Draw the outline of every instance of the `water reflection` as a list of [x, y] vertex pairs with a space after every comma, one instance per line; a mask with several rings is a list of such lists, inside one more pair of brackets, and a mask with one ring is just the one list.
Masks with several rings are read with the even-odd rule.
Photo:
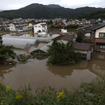
[[49, 71], [55, 74], [56, 75], [58, 75], [62, 77], [65, 77], [69, 75], [69, 76], [73, 74], [71, 73], [75, 70], [79, 70], [77, 71], [82, 70], [86, 70], [86, 69], [90, 70], [89, 62], [87, 61], [83, 61], [79, 63], [74, 65], [66, 66], [61, 66], [49, 65], [47, 66]]
[[4, 74], [7, 74], [11, 72], [13, 70], [8, 69], [14, 66], [0, 66], [0, 78], [1, 80], [4, 79]]
[[3, 80], [3, 83], [7, 85], [11, 85], [13, 88], [14, 89], [18, 89], [22, 87], [27, 86], [30, 84], [32, 89], [34, 90], [38, 88], [46, 87], [51, 86], [58, 89], [61, 88], [66, 88], [69, 90], [73, 88], [78, 88], [82, 82], [89, 82], [97, 78], [97, 75], [105, 75], [105, 54], [103, 53], [94, 53], [91, 61], [83, 61], [75, 65], [67, 66], [61, 66], [51, 65], [47, 65], [47, 59], [41, 60], [36, 60], [38, 59], [33, 60], [26, 64], [17, 65], [16, 67], [11, 67], [11, 68], [7, 66], [8, 67], [2, 66], [0, 68], [0, 78], [4, 79]]
[[[55, 75], [60, 75], [61, 77], [65, 77], [72, 74], [73, 71], [73, 69], [71, 69], [69, 66], [68, 67], [66, 66], [66, 69], [65, 66], [58, 66], [57, 68], [56, 66], [52, 65], [51, 66], [48, 66], [48, 68], [47, 68], [50, 72], [54, 73]], [[68, 68], [68, 69], [67, 69]]]

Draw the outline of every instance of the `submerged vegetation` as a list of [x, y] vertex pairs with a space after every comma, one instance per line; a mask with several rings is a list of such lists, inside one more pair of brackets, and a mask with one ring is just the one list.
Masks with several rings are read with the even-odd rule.
[[75, 90], [69, 91], [63, 89], [59, 90], [55, 90], [54, 88], [48, 87], [50, 88], [45, 88], [36, 90], [36, 92], [32, 94], [31, 91], [31, 89], [29, 88], [17, 91], [13, 90], [11, 86], [4, 86], [0, 81], [0, 105], [105, 105], [105, 79], [100, 79], [102, 80], [98, 80], [91, 83], [83, 83], [80, 88], [79, 90]]
[[16, 54], [14, 53], [13, 48], [12, 46], [6, 46], [2, 44], [2, 37], [0, 35], [0, 64], [7, 64], [8, 60], [11, 59], [11, 60], [14, 59]]
[[24, 63], [30, 58], [29, 54], [27, 57], [25, 54], [21, 54], [17, 56], [17, 60], [22, 63]]
[[24, 63], [30, 58], [30, 55], [28, 55], [26, 56], [25, 54], [21, 54], [17, 56], [16, 55], [13, 50], [13, 46], [6, 46], [2, 44], [2, 38], [0, 35], [0, 65], [15, 65], [17, 62], [13, 59], [17, 59], [19, 62]]
[[78, 63], [81, 59], [81, 57], [79, 53], [75, 53], [73, 49], [71, 48], [70, 47], [72, 43], [68, 43], [66, 44], [55, 41], [54, 41], [52, 45], [50, 47], [48, 51], [49, 58], [48, 59], [48, 63], [62, 65], [66, 65]]

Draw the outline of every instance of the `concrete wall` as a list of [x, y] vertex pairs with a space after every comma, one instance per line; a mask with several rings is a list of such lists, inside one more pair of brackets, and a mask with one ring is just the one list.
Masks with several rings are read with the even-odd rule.
[[90, 60], [91, 60], [91, 51], [88, 51], [87, 54], [87, 58], [85, 59]]
[[[34, 33], [38, 33], [38, 31], [45, 32], [47, 32], [47, 24], [45, 23], [40, 23], [35, 25], [34, 26]], [[44, 26], [43, 27], [43, 25], [44, 25]]]
[[101, 28], [97, 30], [96, 30], [95, 34], [95, 38], [99, 38], [99, 34], [100, 32], [105, 33], [105, 27], [103, 27]]
[[34, 26], [34, 33], [36, 33], [40, 30], [42, 33], [42, 26], [39, 24], [35, 25]]
[[92, 52], [91, 51], [87, 51], [75, 50], [75, 52], [82, 54], [86, 54], [86, 60], [91, 60], [91, 54]]

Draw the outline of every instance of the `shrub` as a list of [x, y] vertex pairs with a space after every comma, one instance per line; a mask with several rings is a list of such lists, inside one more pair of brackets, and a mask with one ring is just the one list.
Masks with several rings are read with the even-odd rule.
[[80, 61], [80, 54], [74, 52], [74, 50], [70, 47], [71, 45], [71, 43], [68, 43], [66, 44], [55, 41], [54, 41], [52, 45], [50, 47], [48, 51], [49, 58], [48, 59], [48, 63], [61, 65], [65, 65], [74, 64]]
[[37, 89], [35, 92], [35, 93], [32, 94], [30, 89], [28, 88], [26, 88], [22, 90], [17, 91], [13, 90], [11, 86], [5, 86], [0, 82], [0, 105], [105, 105], [105, 79], [101, 79], [96, 81], [95, 81], [91, 83], [83, 83], [80, 88], [81, 89], [76, 90], [68, 91], [65, 89], [55, 90], [55, 89], [50, 87], [48, 88]]
[[85, 34], [83, 30], [79, 30], [77, 33], [77, 36], [76, 41], [79, 42], [83, 42]]
[[0, 36], [0, 64], [6, 64], [7, 60], [12, 58], [13, 59], [14, 59], [16, 54], [14, 53], [13, 48], [12, 46], [8, 46], [2, 45], [2, 38]]
[[28, 60], [30, 56], [26, 56], [25, 54], [21, 54], [17, 56], [17, 60], [22, 63], [24, 63]]

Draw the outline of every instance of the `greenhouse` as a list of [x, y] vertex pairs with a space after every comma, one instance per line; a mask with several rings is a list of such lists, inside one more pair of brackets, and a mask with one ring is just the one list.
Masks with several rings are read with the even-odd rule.
[[15, 48], [23, 49], [27, 49], [31, 47], [33, 45], [35, 45], [39, 42], [34, 38], [22, 37], [16, 36], [4, 35], [3, 37], [2, 35], [3, 44], [6, 45], [13, 46]]
[[42, 47], [35, 50], [30, 54], [34, 54], [39, 55], [44, 55], [48, 53], [49, 46], [51, 46], [53, 42], [54, 41], [52, 41], [48, 43]]

